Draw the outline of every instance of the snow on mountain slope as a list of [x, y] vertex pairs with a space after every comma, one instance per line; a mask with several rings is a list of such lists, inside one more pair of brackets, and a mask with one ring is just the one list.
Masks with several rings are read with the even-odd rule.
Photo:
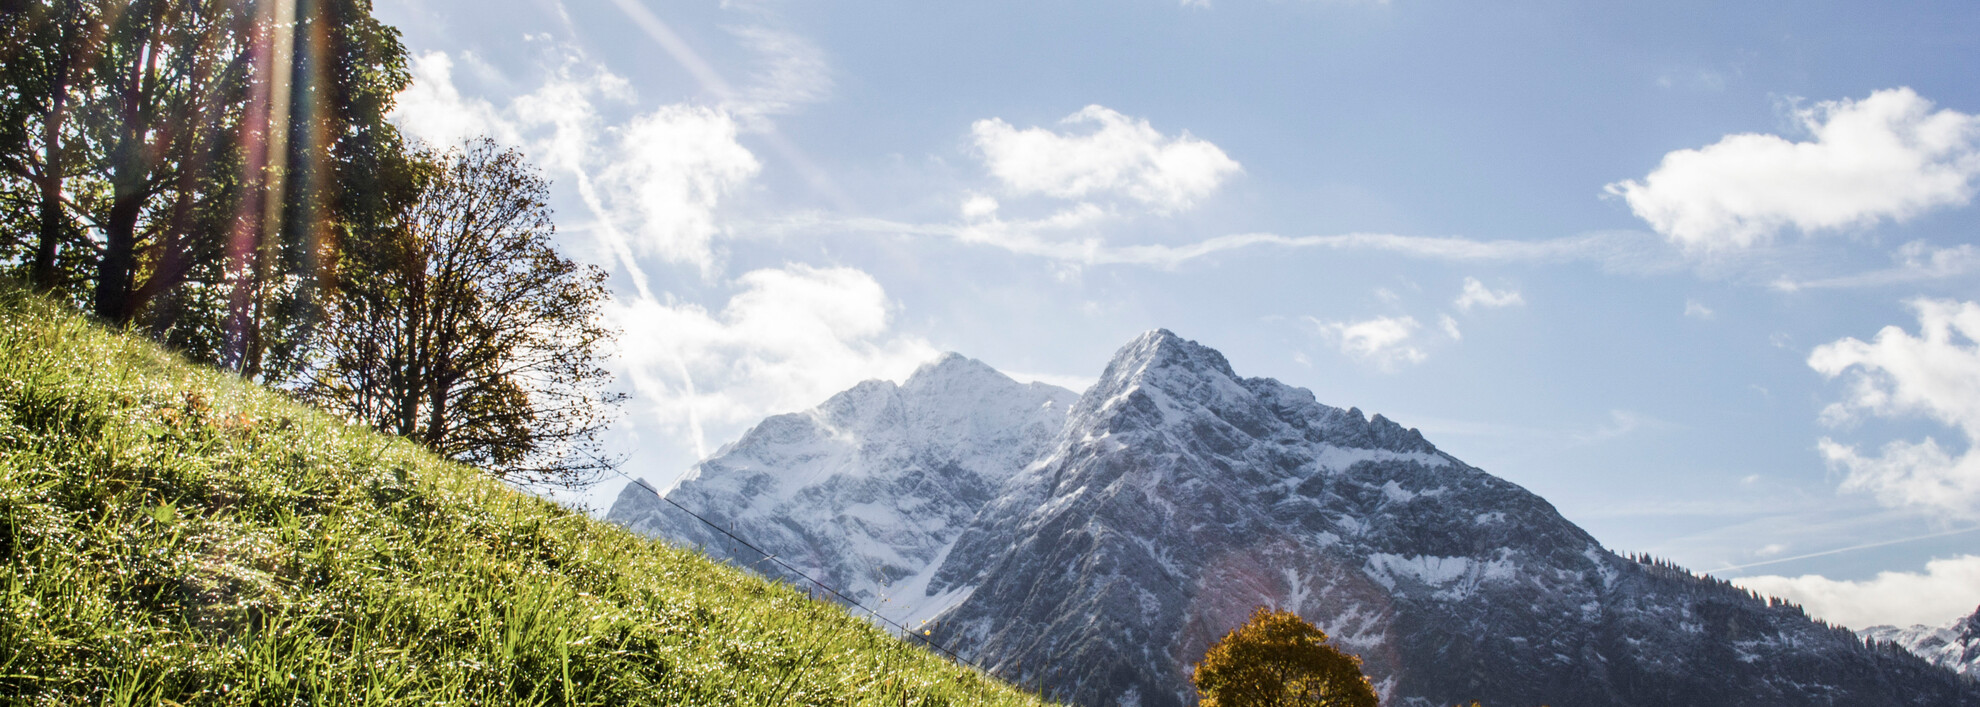
[[[1848, 631], [1812, 621], [1799, 609], [1663, 563], [1619, 558], [1527, 490], [1465, 464], [1394, 421], [1319, 404], [1310, 392], [1268, 379], [1238, 377], [1221, 353], [1158, 330], [1124, 346], [1085, 394], [1016, 383], [977, 362], [949, 355], [901, 385], [866, 382], [807, 412], [770, 418], [704, 463], [671, 496], [911, 626], [928, 617], [933, 638], [1008, 678], [1076, 704], [1169, 707], [1194, 703], [1186, 675], [1208, 645], [1262, 604], [1296, 610], [1360, 657], [1387, 704], [1420, 707], [1468, 702], [1636, 707], [1980, 704], [1980, 686], [1897, 648], [1867, 644]], [[750, 565], [759, 558], [632, 486], [611, 510], [610, 519]]]
[[1917, 625], [1903, 629], [1887, 625], [1869, 627], [1858, 632], [1865, 640], [1893, 643], [1926, 660], [1973, 678], [1980, 679], [1980, 608], [1975, 613], [1940, 627]]
[[[1041, 454], [1061, 428], [1076, 393], [1046, 384], [1019, 384], [979, 361], [950, 353], [916, 371], [904, 384], [868, 380], [810, 410], [768, 418], [691, 470], [668, 498], [719, 523], [796, 567], [899, 621], [917, 621], [953, 602], [955, 594], [931, 596], [924, 590], [927, 577], [966, 522], [1024, 465]], [[779, 568], [635, 485], [627, 485], [606, 517], [643, 534], [662, 537], [773, 575]]]
[[1869, 650], [1849, 632], [1814, 623], [1795, 608], [1669, 566], [1637, 563], [1610, 553], [1541, 498], [1442, 453], [1416, 433], [1383, 418], [1319, 404], [1309, 392], [1266, 379], [1240, 379], [1218, 352], [1158, 330], [1125, 346], [1073, 409], [1064, 434], [1045, 458], [1027, 467], [963, 532], [927, 589], [965, 595], [932, 623], [934, 636], [1002, 675], [1077, 704], [1181, 705], [1192, 702], [1186, 675], [1208, 645], [1261, 604], [1296, 610], [1361, 658], [1388, 704], [1441, 705], [1480, 699], [1488, 704], [1659, 705], [1962, 704], [1980, 698], [1973, 686], [1911, 657]]

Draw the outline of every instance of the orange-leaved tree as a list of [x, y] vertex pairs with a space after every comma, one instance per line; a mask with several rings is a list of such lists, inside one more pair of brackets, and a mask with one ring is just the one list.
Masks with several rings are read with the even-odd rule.
[[1206, 653], [1191, 675], [1203, 707], [1377, 707], [1377, 697], [1369, 681], [1360, 671], [1360, 660], [1327, 644], [1327, 634], [1291, 611], [1274, 611], [1260, 605], [1247, 623], [1228, 633]]

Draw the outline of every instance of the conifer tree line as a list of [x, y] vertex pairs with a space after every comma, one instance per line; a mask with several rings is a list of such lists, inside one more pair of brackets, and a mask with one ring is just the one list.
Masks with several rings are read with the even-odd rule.
[[141, 331], [189, 357], [290, 392], [330, 410], [520, 482], [582, 486], [608, 464], [593, 453], [613, 403], [599, 359], [612, 336], [596, 316], [606, 294], [603, 271], [569, 261], [554, 250], [546, 182], [520, 154], [485, 140], [437, 149], [408, 143], [385, 117], [410, 78], [398, 32], [373, 18], [370, 0], [0, 0], [0, 271], [115, 326]]

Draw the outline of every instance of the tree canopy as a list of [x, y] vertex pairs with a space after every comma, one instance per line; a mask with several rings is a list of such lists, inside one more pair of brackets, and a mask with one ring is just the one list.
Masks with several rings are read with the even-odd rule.
[[401, 151], [398, 135], [385, 118], [394, 96], [410, 82], [397, 32], [374, 19], [369, 0], [0, 0], [0, 257], [22, 279], [115, 325], [138, 324], [191, 357], [268, 381], [294, 373], [342, 233], [375, 225], [390, 192], [375, 181]]
[[440, 454], [518, 481], [577, 485], [608, 464], [592, 453], [612, 402], [598, 358], [611, 333], [597, 321], [605, 274], [556, 254], [544, 180], [518, 154], [483, 140], [446, 153], [408, 147], [386, 117], [410, 78], [398, 32], [372, 16], [371, 0], [0, 0], [0, 275], [10, 275], [113, 326], [137, 327], [187, 356], [296, 393], [349, 419], [418, 440]]
[[336, 297], [326, 311], [313, 357], [297, 390], [302, 398], [378, 429], [418, 440], [438, 453], [520, 482], [580, 486], [609, 464], [596, 455], [596, 437], [617, 397], [602, 390], [608, 375], [598, 362], [613, 333], [601, 323], [598, 309], [607, 296], [602, 269], [573, 262], [555, 251], [547, 184], [517, 152], [482, 138], [444, 152], [415, 151], [416, 194], [389, 227], [351, 244], [341, 260]]
[[1263, 606], [1257, 608], [1247, 623], [1231, 631], [1210, 648], [1191, 676], [1204, 707], [1375, 707], [1378, 700], [1370, 682], [1360, 671], [1360, 659], [1328, 645], [1326, 633], [1291, 611], [1273, 611]]

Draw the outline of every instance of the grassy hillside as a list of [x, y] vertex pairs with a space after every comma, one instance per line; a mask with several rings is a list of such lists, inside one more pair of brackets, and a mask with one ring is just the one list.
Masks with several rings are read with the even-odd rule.
[[418, 704], [740, 704], [1031, 705], [1038, 701], [889, 637], [836, 607], [690, 553], [664, 547], [505, 487], [474, 470], [436, 460], [404, 441], [349, 427], [228, 376], [187, 365], [141, 341], [105, 332], [11, 287], [0, 287], [0, 704]]

